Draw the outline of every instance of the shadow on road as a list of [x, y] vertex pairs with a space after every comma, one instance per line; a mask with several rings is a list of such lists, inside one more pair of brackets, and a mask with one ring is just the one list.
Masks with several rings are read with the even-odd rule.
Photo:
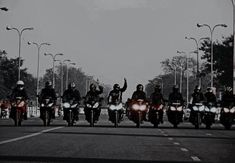
[[[132, 160], [114, 159], [109, 159], [91, 158], [68, 158], [50, 157], [36, 157], [18, 156], [0, 156], [0, 159], [1, 163], [14, 162], [24, 162], [39, 163], [37, 162], [44, 163], [55, 163], [53, 162], [69, 163], [73, 162], [80, 163], [118, 163], [191, 163], [194, 161], [186, 161], [188, 162], [182, 161], [161, 161], [143, 160]], [[199, 162], [202, 163], [204, 162]]]

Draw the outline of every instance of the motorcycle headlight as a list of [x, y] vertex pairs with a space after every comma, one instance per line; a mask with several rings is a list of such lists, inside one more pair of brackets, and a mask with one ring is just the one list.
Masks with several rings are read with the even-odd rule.
[[199, 109], [197, 106], [193, 106], [193, 110], [196, 111], [200, 110]]
[[116, 109], [115, 105], [111, 105], [110, 104], [109, 109], [113, 111], [114, 110]]
[[225, 113], [228, 113], [230, 110], [227, 108], [225, 108], [223, 109]]
[[96, 102], [93, 107], [94, 108], [98, 108], [99, 107], [99, 103], [97, 102]]
[[235, 112], [235, 107], [234, 107], [230, 109], [230, 112], [233, 113]]
[[115, 107], [117, 107], [117, 110], [121, 110], [123, 107], [122, 103], [121, 103]]
[[18, 105], [18, 107], [23, 107], [25, 104], [24, 100], [23, 102], [22, 100]]
[[70, 106], [70, 104], [66, 102], [66, 103], [63, 104], [64, 109], [65, 108], [69, 108]]
[[147, 106], [145, 105], [141, 105], [139, 109], [142, 111], [146, 110]]
[[163, 105], [161, 104], [158, 109], [159, 110], [163, 109]]
[[217, 108], [213, 107], [209, 110], [213, 113], [216, 113], [216, 109]]
[[181, 107], [180, 105], [178, 108], [177, 106], [177, 111], [182, 111], [183, 109], [182, 105]]
[[172, 106], [170, 108], [171, 111], [176, 111], [176, 108]]
[[204, 111], [205, 110], [205, 106], [199, 106], [199, 111]]
[[93, 107], [89, 104], [86, 104], [86, 107], [91, 108]]
[[41, 106], [42, 107], [46, 106], [42, 103]]
[[53, 105], [53, 103], [51, 103], [47, 105], [49, 106], [47, 107], [52, 107]]
[[132, 105], [133, 110], [138, 110], [139, 109], [139, 105], [135, 104]]
[[[205, 111], [208, 112], [211, 110], [207, 107], [205, 107]], [[201, 111], [201, 110], [200, 109], [200, 111]]]
[[77, 106], [77, 104], [74, 104], [70, 107], [72, 108], [76, 108]]

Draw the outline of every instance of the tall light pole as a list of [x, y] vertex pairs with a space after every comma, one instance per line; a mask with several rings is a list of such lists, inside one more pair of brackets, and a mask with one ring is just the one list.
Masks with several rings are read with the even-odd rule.
[[235, 96], [235, 4], [234, 0], [231, 0], [233, 5], [233, 93]]
[[39, 44], [34, 42], [28, 42], [28, 45], [32, 45], [32, 44], [36, 45], [38, 54], [37, 62], [38, 60], [37, 65], [37, 76], [36, 91], [36, 107], [38, 107], [38, 101], [39, 87], [39, 69], [40, 63], [39, 65], [40, 61], [40, 50], [43, 45], [45, 45], [49, 46], [51, 44], [47, 43], [43, 43]]
[[[182, 80], [183, 74], [182, 76], [183, 71], [183, 67], [179, 68], [181, 69], [180, 76], [180, 93], [182, 93]], [[177, 51], [178, 54], [185, 54], [185, 52], [183, 51]]]
[[54, 55], [50, 53], [44, 53], [45, 56], [51, 56], [53, 60], [53, 64], [52, 77], [52, 82], [53, 88], [55, 88], [55, 84], [54, 71], [54, 63], [56, 60], [55, 61], [56, 56], [61, 56], [64, 54], [60, 53]]
[[215, 25], [212, 29], [208, 24], [197, 24], [197, 27], [201, 28], [199, 27], [204, 27], [204, 26], [209, 28], [210, 32], [210, 36], [211, 48], [211, 87], [213, 87], [213, 78], [214, 74], [213, 67], [213, 39], [212, 35], [213, 37], [213, 32], [215, 28], [220, 26], [221, 27], [227, 27], [227, 25], [225, 24], [219, 24]]
[[196, 44], [196, 48], [197, 60], [197, 73], [198, 85], [201, 86], [201, 79], [199, 69], [200, 65], [199, 67], [199, 45], [200, 41], [204, 39], [208, 39], [209, 41], [209, 38], [208, 37], [200, 38], [198, 41], [196, 38], [190, 37], [185, 37], [185, 39], [190, 40], [194, 40]]
[[20, 71], [21, 63], [20, 65], [21, 59], [20, 60], [21, 53], [21, 45], [22, 35], [25, 30], [33, 30], [33, 28], [32, 27], [28, 28], [24, 28], [21, 30], [18, 29], [14, 27], [10, 27], [8, 26], [7, 25], [6, 30], [13, 30], [17, 31], [17, 32], [19, 36], [19, 54], [18, 65], [19, 63], [18, 68], [18, 80], [20, 80]]
[[[69, 77], [69, 68], [67, 63], [66, 66], [66, 89], [68, 89], [68, 85]], [[76, 65], [76, 63], [68, 63], [71, 65]]]

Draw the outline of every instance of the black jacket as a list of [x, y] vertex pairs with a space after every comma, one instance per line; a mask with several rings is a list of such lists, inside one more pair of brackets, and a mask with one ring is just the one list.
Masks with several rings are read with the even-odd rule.
[[13, 100], [15, 100], [16, 97], [21, 97], [24, 99], [22, 100], [27, 100], [28, 98], [28, 96], [26, 90], [24, 89], [20, 90], [16, 88], [18, 87], [14, 88], [11, 95], [10, 94], [10, 99]]
[[123, 87], [123, 89], [122, 87], [119, 91], [113, 90], [109, 93], [108, 99], [108, 103], [114, 104], [119, 103], [123, 102], [122, 101], [122, 94], [127, 88], [127, 84], [125, 83]]
[[172, 92], [169, 96], [169, 104], [174, 103], [178, 103], [178, 102], [182, 104], [183, 106], [184, 101], [181, 93], [177, 92]]
[[207, 92], [206, 94], [205, 92], [205, 96], [204, 94], [206, 101], [206, 103], [212, 103], [216, 105], [217, 102], [216, 97], [212, 92]]
[[79, 102], [81, 99], [80, 93], [77, 89], [73, 90], [71, 89], [67, 89], [63, 94], [63, 102], [71, 100], [76, 100], [74, 101]]
[[150, 97], [151, 101], [151, 103], [155, 105], [164, 104], [164, 100], [163, 95], [159, 92], [153, 92]]
[[146, 100], [146, 96], [145, 92], [141, 91], [135, 91], [132, 96], [132, 99], [137, 100], [139, 99]]
[[87, 92], [87, 95], [85, 97], [85, 102], [92, 101], [99, 101], [100, 100], [100, 96], [99, 95], [103, 93], [103, 87], [100, 86], [99, 89], [100, 90], [92, 91]]
[[44, 90], [43, 88], [39, 97], [39, 101], [40, 103], [43, 99], [47, 98], [50, 98], [55, 102], [57, 98], [56, 95], [55, 90], [52, 88], [44, 88]]
[[192, 95], [192, 104], [203, 102], [204, 102], [205, 99], [203, 93], [199, 92], [194, 92]]

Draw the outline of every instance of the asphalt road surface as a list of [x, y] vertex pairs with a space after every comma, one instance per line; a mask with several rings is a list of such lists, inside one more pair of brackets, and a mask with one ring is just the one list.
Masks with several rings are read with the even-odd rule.
[[126, 119], [122, 122], [118, 128], [114, 128], [112, 123], [108, 121], [108, 116], [102, 115], [99, 122], [93, 127], [89, 127], [89, 125], [84, 119], [84, 115], [80, 115], [80, 120], [72, 127], [68, 127], [65, 121], [60, 118], [56, 118], [52, 123], [50, 127], [44, 127], [40, 118], [30, 118], [22, 123], [22, 127], [15, 127], [12, 119], [0, 119], [0, 163], [17, 162], [79, 162], [91, 163], [95, 162], [102, 163], [143, 163], [154, 162], [169, 163], [207, 162], [220, 163], [235, 163], [235, 126], [230, 130], [224, 130], [223, 126], [219, 124], [214, 124], [211, 129], [207, 130], [204, 126], [197, 130], [188, 122], [181, 123], [176, 130], [166, 121], [157, 128], [153, 128], [153, 125], [148, 122], [144, 122], [140, 128], [136, 128], [134, 123]]

